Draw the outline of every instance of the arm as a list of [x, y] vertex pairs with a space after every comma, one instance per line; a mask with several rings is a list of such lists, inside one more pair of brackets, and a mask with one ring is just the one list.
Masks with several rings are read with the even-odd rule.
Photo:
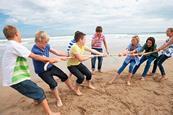
[[163, 50], [170, 45], [173, 44], [173, 38], [172, 38], [166, 43], [165, 43], [157, 49], [158, 51]]
[[50, 49], [50, 52], [58, 56], [63, 56], [67, 57], [68, 56], [65, 52], [61, 51], [58, 51], [54, 49]]
[[80, 62], [85, 61], [93, 57], [92, 55], [84, 56], [83, 56], [80, 54], [74, 54], [75, 58], [77, 58]]
[[107, 46], [107, 43], [105, 39], [103, 41], [107, 54], [109, 54]]
[[97, 38], [92, 38], [92, 40], [91, 45], [94, 46], [95, 45], [97, 40], [95, 39]]
[[38, 55], [37, 55], [33, 53], [32, 52], [29, 56], [30, 58], [44, 62], [54, 63], [60, 61], [59, 59], [55, 58], [49, 58]]
[[103, 55], [104, 54], [93, 49], [91, 49], [87, 47], [85, 47], [85, 50], [92, 53], [99, 55]]

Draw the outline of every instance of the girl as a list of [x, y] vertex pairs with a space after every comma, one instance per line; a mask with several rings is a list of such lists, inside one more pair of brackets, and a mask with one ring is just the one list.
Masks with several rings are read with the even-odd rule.
[[77, 77], [75, 88], [75, 90], [77, 93], [77, 95], [82, 95], [82, 94], [79, 89], [79, 85], [84, 81], [84, 75], [86, 76], [87, 84], [89, 88], [94, 89], [96, 88], [91, 84], [92, 75], [91, 73], [85, 65], [81, 63], [81, 62], [89, 59], [93, 57], [94, 56], [90, 55], [87, 56], [81, 55], [85, 52], [83, 51], [88, 51], [93, 53], [99, 55], [103, 56], [103, 53], [101, 53], [95, 50], [91, 49], [89, 49], [89, 48], [85, 46], [85, 40], [86, 42], [85, 34], [81, 32], [78, 32], [75, 36], [76, 45], [75, 43], [71, 48], [70, 53], [70, 57], [73, 57], [69, 59], [67, 63], [67, 66], [69, 70], [73, 75]]
[[156, 71], [157, 67], [158, 66], [162, 76], [159, 80], [159, 81], [167, 79], [165, 76], [165, 71], [163, 65], [162, 65], [164, 62], [166, 60], [172, 56], [173, 56], [173, 28], [168, 28], [166, 32], [168, 37], [170, 38], [167, 40], [166, 41], [161, 47], [157, 49], [158, 51], [163, 50], [164, 50], [160, 56], [154, 61], [154, 67], [153, 65], [152, 75], [154, 79], [154, 75]]
[[[126, 67], [129, 63], [130, 64], [129, 67], [129, 73], [128, 78], [127, 85], [130, 85], [130, 79], [131, 81], [130, 73], [132, 73], [132, 68], [133, 70], [134, 65], [139, 63], [139, 59], [138, 56], [133, 56], [127, 55], [127, 56], [124, 61], [123, 64], [116, 73], [116, 74], [109, 83], [111, 83], [118, 77], [119, 77], [122, 72]], [[134, 50], [136, 49], [136, 50], [140, 48], [141, 46], [139, 43], [139, 37], [137, 36], [133, 36], [131, 40], [131, 42], [128, 46], [125, 52], [127, 52], [125, 53], [118, 54], [121, 56], [122, 55], [126, 55], [126, 53], [129, 52], [129, 53]]]
[[[145, 80], [147, 73], [153, 60], [157, 58], [158, 57], [158, 53], [156, 52], [154, 53], [152, 53], [147, 55], [143, 55], [140, 60], [140, 63], [134, 67], [134, 68], [131, 75], [131, 77], [133, 73], [134, 75], [138, 69], [143, 62], [147, 61], [146, 64], [146, 65], [142, 74], [141, 80]], [[146, 41], [146, 42], [140, 50], [140, 52], [143, 52], [145, 49], [145, 53], [150, 52], [152, 52], [156, 50], [157, 44], [156, 46], [154, 37], [149, 37]], [[136, 50], [132, 51], [135, 52], [139, 52]]]
[[[93, 49], [94, 49], [99, 52], [103, 52], [102, 45], [103, 42], [106, 50], [106, 53], [109, 54], [108, 51], [107, 45], [105, 37], [102, 32], [102, 30], [103, 30], [101, 26], [97, 26], [96, 28], [96, 32], [93, 37], [92, 40], [92, 44], [91, 42], [92, 48]], [[94, 73], [95, 69], [96, 58], [98, 58], [98, 72], [101, 72], [101, 68], [103, 59], [103, 57], [94, 57], [91, 59], [92, 69], [92, 73]]]

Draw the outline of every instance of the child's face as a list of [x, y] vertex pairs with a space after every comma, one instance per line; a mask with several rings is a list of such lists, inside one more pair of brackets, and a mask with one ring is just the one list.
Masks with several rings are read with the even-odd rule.
[[147, 40], [147, 44], [146, 42], [147, 46], [148, 47], [152, 47], [152, 41], [151, 40]]
[[172, 37], [173, 36], [173, 32], [172, 32], [169, 30], [167, 30], [166, 33], [168, 37]]
[[18, 42], [21, 42], [21, 35], [19, 31], [17, 31], [16, 36]]
[[42, 40], [37, 42], [37, 45], [41, 48], [45, 48], [48, 43], [48, 40], [46, 39], [42, 39]]
[[136, 46], [138, 44], [137, 40], [133, 39], [134, 40], [131, 40], [132, 45]]
[[99, 38], [101, 36], [102, 32], [96, 32], [96, 34]]
[[80, 38], [80, 43], [83, 45], [85, 45], [86, 41], [86, 37], [84, 36], [81, 40]]

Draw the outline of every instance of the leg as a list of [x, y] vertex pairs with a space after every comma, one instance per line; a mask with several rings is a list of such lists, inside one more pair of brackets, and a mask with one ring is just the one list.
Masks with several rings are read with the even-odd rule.
[[88, 68], [84, 65], [82, 63], [80, 64], [79, 64], [78, 68], [80, 72], [84, 74], [86, 76], [86, 80], [89, 88], [94, 89], [96, 88], [93, 86], [92, 87], [91, 81], [92, 75]]
[[65, 83], [68, 87], [70, 90], [74, 91], [74, 88], [70, 82], [67, 75], [60, 69], [58, 67], [54, 66], [53, 65], [51, 72], [52, 70], [52, 74], [55, 76], [59, 77], [63, 83], [64, 81]]
[[112, 84], [114, 80], [120, 76], [121, 72], [125, 69], [128, 64], [124, 61], [122, 65], [116, 73], [115, 76], [112, 77], [111, 81], [109, 81], [109, 84]]
[[75, 76], [77, 77], [75, 88], [77, 95], [80, 95], [78, 96], [82, 95], [82, 94], [79, 89], [79, 85], [82, 84], [83, 80], [84, 82], [84, 75], [79, 71], [77, 67], [78, 67], [78, 65], [76, 66], [72, 66], [68, 67], [69, 71]]
[[135, 60], [131, 60], [130, 63], [129, 68], [129, 72], [128, 76], [127, 85], [130, 85], [131, 75], [133, 69], [135, 65]]
[[146, 65], [143, 72], [142, 77], [144, 77], [145, 78], [149, 69], [152, 62], [152, 61], [156, 58], [152, 57], [149, 56], [147, 60]]
[[157, 65], [158, 65], [160, 71], [162, 76], [160, 80], [161, 82], [162, 79], [166, 79], [165, 75], [165, 71], [163, 65], [162, 65], [165, 60], [169, 58], [170, 57], [168, 57], [165, 55], [163, 53], [158, 61]]
[[132, 74], [135, 74], [142, 63], [147, 60], [146, 56], [142, 56], [141, 60], [140, 58], [140, 62], [137, 66], [136, 64], [135, 67], [133, 69]]
[[[102, 63], [103, 61], [103, 57], [98, 57], [98, 71], [101, 72]], [[103, 52], [102, 49], [98, 49], [97, 51], [99, 52]]]
[[52, 73], [52, 71], [50, 70], [48, 71], [46, 71], [42, 73], [38, 74], [41, 78], [42, 80], [46, 82], [49, 86], [53, 95], [54, 95], [57, 101], [57, 106], [62, 106], [62, 102], [60, 97], [59, 94], [57, 87], [57, 83], [54, 79]]
[[22, 94], [39, 102], [39, 104], [40, 102], [47, 115], [60, 115], [59, 111], [58, 113], [53, 113], [50, 109], [45, 96], [44, 91], [33, 82], [30, 80], [26, 80], [24, 81], [19, 83], [11, 86], [13, 88]]
[[92, 68], [92, 72], [96, 71], [95, 70], [96, 57], [93, 57], [91, 60]]

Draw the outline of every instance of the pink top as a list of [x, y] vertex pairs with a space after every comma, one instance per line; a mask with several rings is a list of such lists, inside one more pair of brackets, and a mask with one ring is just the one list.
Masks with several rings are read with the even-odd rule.
[[93, 47], [91, 48], [102, 48], [102, 43], [105, 39], [105, 37], [102, 33], [100, 38], [96, 35], [98, 34], [94, 34], [94, 36], [92, 38], [93, 43], [95, 40], [95, 44], [91, 46]]

